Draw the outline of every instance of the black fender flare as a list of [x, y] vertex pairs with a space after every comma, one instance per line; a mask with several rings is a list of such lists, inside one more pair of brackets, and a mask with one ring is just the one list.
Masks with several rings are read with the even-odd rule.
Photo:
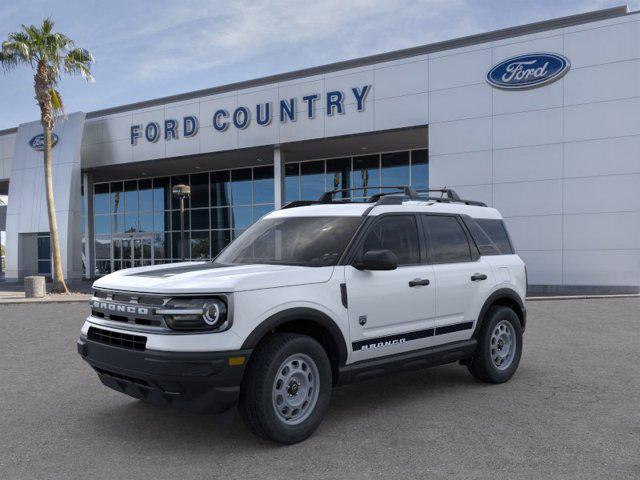
[[342, 332], [335, 321], [325, 313], [315, 309], [306, 307], [295, 307], [278, 312], [272, 315], [263, 321], [251, 332], [242, 345], [241, 349], [251, 349], [255, 348], [262, 338], [272, 330], [283, 324], [293, 321], [306, 321], [314, 323], [322, 327], [328, 331], [337, 349], [339, 365], [345, 365], [347, 357], [347, 343]]
[[476, 337], [482, 325], [485, 316], [490, 307], [495, 303], [503, 299], [507, 299], [517, 304], [520, 312], [516, 312], [521, 321], [522, 330], [524, 332], [526, 325], [526, 308], [522, 299], [516, 291], [510, 288], [500, 288], [492, 293], [486, 300], [482, 307], [473, 333], [473, 337]]

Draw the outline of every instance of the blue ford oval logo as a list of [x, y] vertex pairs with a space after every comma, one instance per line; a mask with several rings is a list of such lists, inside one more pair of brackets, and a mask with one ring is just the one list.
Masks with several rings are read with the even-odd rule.
[[[29, 144], [31, 148], [37, 151], [44, 151], [45, 147], [45, 141], [44, 134], [38, 134], [31, 138]], [[52, 149], [58, 142], [59, 138], [55, 133], [51, 133], [51, 145]]]
[[560, 54], [552, 53], [533, 53], [514, 57], [504, 60], [493, 67], [487, 74], [487, 80], [493, 87], [504, 89], [524, 89], [538, 87], [552, 82], [562, 77], [570, 69], [570, 63], [568, 59]]

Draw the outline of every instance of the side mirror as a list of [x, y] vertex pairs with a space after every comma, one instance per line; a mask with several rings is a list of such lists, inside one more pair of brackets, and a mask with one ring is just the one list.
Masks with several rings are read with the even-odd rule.
[[398, 265], [398, 260], [396, 255], [392, 251], [384, 249], [380, 249], [378, 250], [372, 250], [365, 252], [361, 260], [354, 265], [354, 267], [360, 270], [395, 270]]

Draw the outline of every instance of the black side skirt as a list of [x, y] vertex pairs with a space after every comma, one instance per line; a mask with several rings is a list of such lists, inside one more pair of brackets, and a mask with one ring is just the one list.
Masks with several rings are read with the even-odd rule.
[[339, 385], [367, 379], [393, 372], [419, 369], [454, 362], [472, 356], [476, 348], [477, 340], [472, 339], [416, 350], [374, 359], [366, 360], [343, 366], [339, 368], [339, 376], [337, 384]]

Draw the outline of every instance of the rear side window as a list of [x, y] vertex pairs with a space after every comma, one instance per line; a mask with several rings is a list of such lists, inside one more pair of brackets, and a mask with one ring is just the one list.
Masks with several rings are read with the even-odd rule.
[[393, 252], [398, 257], [398, 265], [404, 265], [419, 264], [420, 258], [418, 233], [414, 216], [395, 216], [382, 217], [366, 234], [363, 244], [362, 253], [372, 250], [386, 249]]
[[462, 226], [457, 218], [452, 216], [422, 216], [422, 221], [428, 243], [428, 250], [429, 262], [433, 264], [452, 263], [468, 262], [472, 260], [470, 247], [467, 236]]
[[[503, 221], [498, 219], [474, 219], [486, 235], [493, 243], [498, 252], [503, 255], [513, 254], [514, 250], [509, 238], [506, 228]], [[471, 227], [469, 228], [474, 236], [474, 240], [478, 241]], [[481, 249], [481, 253], [485, 255], [489, 255], [492, 253], [483, 253]], [[480, 248], [480, 243], [478, 243], [478, 247]]]

